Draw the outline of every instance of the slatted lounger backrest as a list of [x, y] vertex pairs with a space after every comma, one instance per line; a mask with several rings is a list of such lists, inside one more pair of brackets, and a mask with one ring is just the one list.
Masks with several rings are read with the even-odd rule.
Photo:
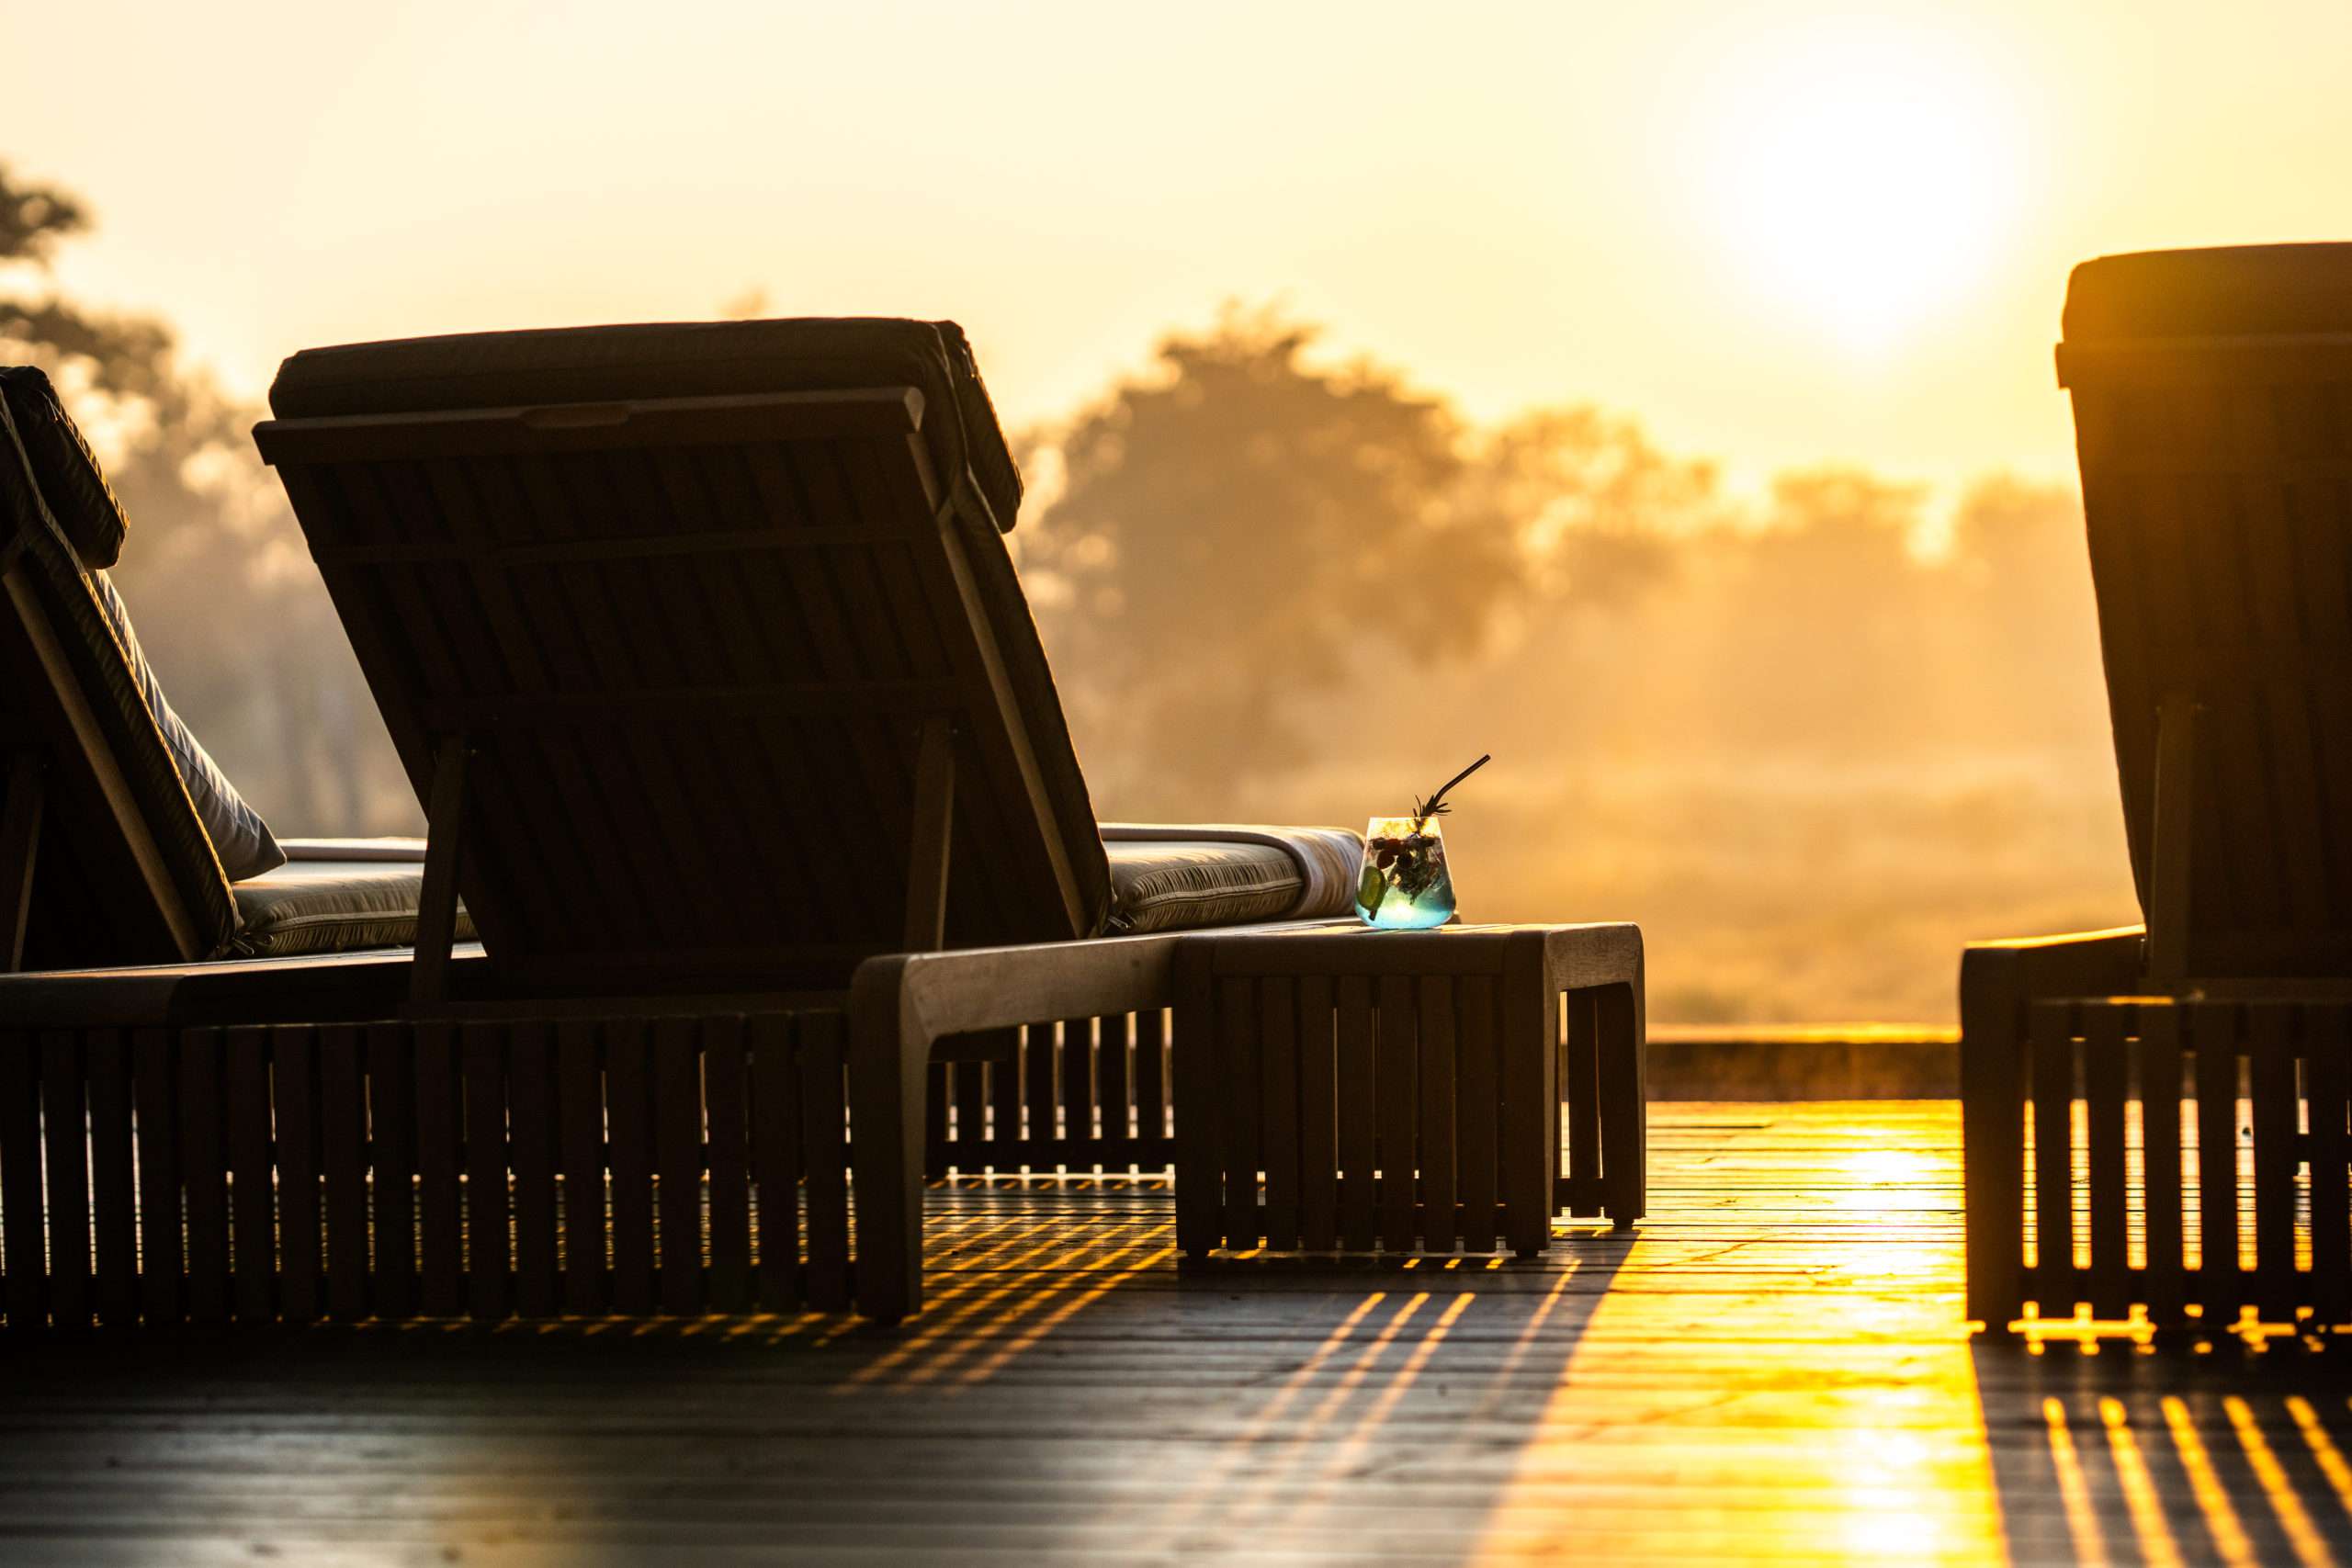
[[505, 985], [594, 990], [841, 984], [859, 958], [907, 946], [924, 737], [954, 738], [946, 944], [1071, 940], [1098, 931], [1108, 904], [1108, 867], [1037, 639], [996, 525], [1016, 502], [973, 454], [1001, 441], [984, 404], [952, 378], [939, 331], [927, 322], [776, 322], [502, 334], [330, 351], [327, 377], [290, 360], [273, 396], [281, 416], [255, 434], [281, 475], [411, 775], [443, 831], [435, 774], [463, 748], [461, 892]]
[[[2101, 257], [2076, 269], [2070, 286], [2059, 371], [2073, 398], [2109, 690], [2133, 869], [2151, 929], [2151, 967], [2159, 982], [2188, 976], [2308, 976], [2352, 975], [2352, 245], [2293, 245]], [[2188, 795], [2187, 840], [2159, 829], [2167, 755], [2175, 760], [2172, 795]]]

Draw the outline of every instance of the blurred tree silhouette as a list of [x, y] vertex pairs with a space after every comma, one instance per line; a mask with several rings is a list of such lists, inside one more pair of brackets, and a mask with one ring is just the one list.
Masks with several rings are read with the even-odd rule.
[[1409, 393], [1396, 377], [1367, 365], [1320, 372], [1302, 361], [1316, 332], [1272, 312], [1228, 309], [1208, 333], [1171, 334], [1158, 346], [1158, 377], [1119, 384], [1060, 444], [1067, 486], [1023, 540], [1023, 557], [1088, 757], [1121, 760], [1169, 787], [1144, 793], [1211, 805], [1237, 763], [1287, 761], [1281, 724], [1283, 698], [1340, 683], [1353, 644], [1382, 637], [1427, 660], [1475, 647], [1496, 604], [1519, 580], [1515, 541], [1497, 513], [1449, 504], [1464, 467], [1457, 423], [1441, 402]]
[[0, 165], [0, 362], [41, 365], [96, 447], [130, 522], [122, 559], [111, 574], [132, 610], [142, 643], [173, 702], [231, 777], [281, 833], [342, 833], [411, 829], [421, 820], [338, 622], [275, 479], [262, 467], [246, 432], [258, 412], [230, 399], [210, 376], [180, 364], [172, 328], [157, 318], [96, 310], [60, 297], [48, 272], [55, 243], [91, 226], [82, 202], [66, 192], [18, 180]]
[[[1467, 429], [1442, 400], [1410, 391], [1396, 375], [1363, 361], [1327, 370], [1306, 361], [1317, 330], [1271, 310], [1227, 307], [1209, 330], [1163, 339], [1153, 377], [1123, 382], [1060, 439], [1063, 489], [1040, 519], [1018, 535], [1023, 564], [1098, 794], [1122, 813], [1201, 815], [1229, 811], [1244, 777], [1300, 760], [1299, 716], [1306, 705], [1340, 699], [1377, 663], [1428, 667], [1474, 656], [1515, 611], [1544, 602], [1620, 604], [1672, 572], [1671, 535], [1713, 513], [1716, 479], [1712, 467], [1666, 458], [1630, 423], [1586, 408], [1539, 412], [1484, 434]], [[1399, 710], [1364, 732], [1367, 746], [1413, 719]]]

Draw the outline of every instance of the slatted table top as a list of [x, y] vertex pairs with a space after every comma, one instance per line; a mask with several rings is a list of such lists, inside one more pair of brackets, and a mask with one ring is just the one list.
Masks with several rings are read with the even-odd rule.
[[12, 1563], [1012, 1563], [1629, 1562], [2352, 1562], [2352, 1354], [2222, 1341], [2208, 1352], [1972, 1347], [1961, 1325], [1957, 1111], [1948, 1101], [1654, 1106], [1651, 1217], [1631, 1238], [1579, 1224], [1541, 1261], [1438, 1265], [1252, 1258], [1177, 1268], [1168, 1193], [1154, 1183], [933, 1195], [933, 1303], [897, 1332], [818, 1316], [678, 1324], [20, 1336], [0, 1345], [0, 1559]]

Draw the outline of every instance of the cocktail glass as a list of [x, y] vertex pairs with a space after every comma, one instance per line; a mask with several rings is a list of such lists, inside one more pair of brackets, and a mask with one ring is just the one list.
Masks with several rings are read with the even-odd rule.
[[1355, 901], [1358, 917], [1376, 930], [1426, 930], [1446, 923], [1456, 912], [1456, 899], [1446, 862], [1442, 835], [1437, 818], [1376, 817], [1370, 819]]

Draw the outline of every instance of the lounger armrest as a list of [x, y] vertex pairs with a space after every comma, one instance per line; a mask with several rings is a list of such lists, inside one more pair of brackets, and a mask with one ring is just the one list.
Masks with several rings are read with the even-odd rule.
[[2128, 994], [2142, 986], [2143, 927], [2071, 935], [1971, 944], [1963, 952], [1961, 973], [1961, 1078], [1967, 1247], [1967, 1314], [1996, 1333], [2003, 1332], [2021, 1309], [2024, 1045], [2028, 1003], [2037, 998]]
[[2024, 1002], [2034, 998], [2130, 994], [2141, 987], [2144, 927], [2134, 926], [2088, 933], [1973, 943], [1964, 948], [1962, 963], [1960, 998], [1963, 1035], [1996, 1027], [2016, 1027]]

